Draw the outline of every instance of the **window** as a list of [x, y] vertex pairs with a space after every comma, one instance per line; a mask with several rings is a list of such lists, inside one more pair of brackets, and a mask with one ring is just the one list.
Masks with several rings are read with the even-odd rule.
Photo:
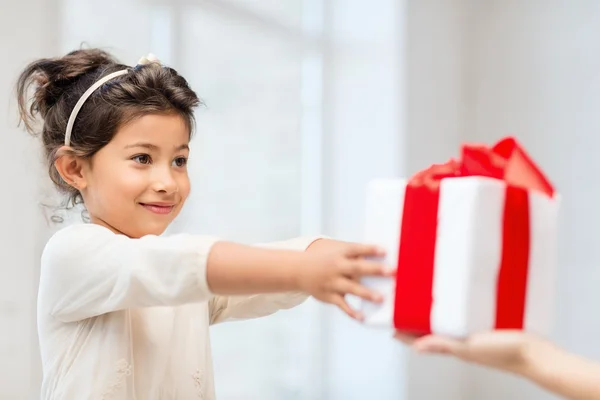
[[[104, 2], [102, 7], [73, 0], [62, 0], [62, 16], [61, 49], [64, 53], [80, 46], [83, 39], [90, 46], [103, 47], [117, 55], [124, 63], [133, 64], [143, 55], [152, 52], [183, 74], [207, 105], [197, 112], [197, 128], [189, 165], [193, 188], [186, 207], [170, 230], [194, 233], [208, 233], [247, 243], [280, 240], [318, 231], [320, 172], [320, 45], [318, 36], [320, 0], [263, 1], [122, 1], [112, 0]], [[218, 399], [317, 399], [321, 394], [320, 349], [320, 307], [312, 300], [299, 307], [259, 320], [223, 324], [213, 327], [211, 334]]]

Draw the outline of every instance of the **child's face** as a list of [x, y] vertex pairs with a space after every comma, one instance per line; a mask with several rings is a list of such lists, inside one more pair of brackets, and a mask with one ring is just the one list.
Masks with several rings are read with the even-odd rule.
[[92, 222], [106, 226], [116, 232], [135, 238], [150, 234], [160, 235], [179, 213], [190, 192], [190, 183], [186, 166], [189, 153], [189, 131], [181, 117], [174, 115], [146, 115], [122, 127], [111, 141], [91, 158], [91, 162], [84, 167], [86, 186], [81, 192]]

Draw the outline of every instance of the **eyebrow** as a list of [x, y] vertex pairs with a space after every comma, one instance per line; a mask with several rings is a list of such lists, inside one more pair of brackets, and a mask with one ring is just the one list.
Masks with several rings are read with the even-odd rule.
[[[125, 149], [136, 148], [145, 148], [151, 150], [158, 150], [158, 146], [154, 145], [150, 143], [140, 142], [136, 143], [135, 143], [125, 146]], [[181, 145], [176, 147], [176, 151], [186, 150], [190, 150], [188, 144], [183, 144]]]

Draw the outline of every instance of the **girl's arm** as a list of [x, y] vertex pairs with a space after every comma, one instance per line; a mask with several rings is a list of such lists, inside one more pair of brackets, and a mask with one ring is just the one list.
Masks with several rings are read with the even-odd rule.
[[372, 293], [350, 278], [355, 274], [381, 275], [385, 273], [382, 265], [361, 259], [366, 255], [377, 252], [373, 246], [356, 246], [345, 253], [315, 255], [305, 252], [265, 249], [218, 241], [210, 236], [176, 235], [168, 237], [147, 236], [140, 239], [132, 239], [113, 233], [104, 227], [90, 224], [69, 227], [59, 232], [49, 241], [43, 254], [39, 296], [40, 310], [64, 322], [75, 321], [127, 308], [161, 306], [174, 306], [187, 303], [207, 301], [215, 294], [236, 295], [290, 291], [302, 291], [313, 295], [320, 300], [336, 304], [342, 307], [347, 306], [343, 298], [344, 293], [360, 292], [372, 297]]
[[[359, 284], [358, 279], [365, 275], [391, 276], [396, 271], [392, 268], [388, 268], [379, 263], [363, 259], [366, 257], [381, 257], [381, 250], [374, 246], [321, 239], [316, 241], [309, 246], [310, 251], [286, 251], [243, 246], [239, 247], [239, 251], [224, 251], [220, 253], [224, 257], [218, 262], [231, 264], [226, 275], [223, 268], [209, 269], [208, 274], [210, 281], [211, 271], [215, 271], [214, 277], [233, 288], [233, 279], [238, 279], [243, 274], [247, 274], [246, 284], [257, 289], [252, 291], [256, 295], [245, 298], [234, 296], [212, 302], [211, 307], [215, 314], [211, 316], [211, 323], [228, 318], [247, 318], [264, 316], [283, 308], [289, 308], [302, 302], [307, 296], [297, 292], [303, 292], [313, 296], [318, 300], [336, 305], [351, 317], [358, 320], [362, 319], [362, 314], [349, 306], [346, 302], [344, 296], [350, 294], [372, 301], [378, 302], [382, 301], [382, 296]], [[257, 293], [274, 293], [265, 284], [278, 276], [286, 279], [291, 276], [297, 280], [291, 285], [276, 283], [274, 287], [281, 287], [274, 292], [296, 292], [291, 294], [270, 295], [263, 297]], [[245, 265], [246, 253], [263, 254], [268, 258], [263, 259], [257, 258], [256, 265]], [[242, 291], [228, 291], [219, 289], [218, 293], [232, 295], [248, 294], [248, 287], [238, 286]], [[276, 253], [280, 257], [289, 254], [300, 262], [277, 260]], [[220, 315], [228, 308], [237, 315]], [[227, 246], [240, 246], [236, 244], [218, 243], [226, 250]], [[285, 248], [287, 244], [279, 243], [279, 248]], [[285, 269], [284, 265], [290, 265], [292, 269]]]
[[[229, 320], [237, 320], [242, 319], [257, 318], [272, 314], [280, 310], [294, 307], [302, 303], [308, 298], [308, 294], [300, 292], [287, 292], [283, 293], [259, 294], [247, 296], [214, 296], [209, 302], [210, 318], [211, 325]], [[287, 250], [306, 251], [311, 253], [318, 252], [330, 252], [339, 251], [349, 246], [351, 244], [320, 237], [300, 237], [289, 240], [255, 245], [264, 248]]]
[[[296, 306], [302, 303], [309, 297], [307, 293], [295, 291], [278, 293], [268, 293], [240, 296], [227, 296], [217, 295], [212, 298], [209, 303], [210, 324], [215, 324], [230, 320], [235, 320], [257, 318], [269, 315], [283, 309], [288, 309]], [[261, 248], [285, 250], [306, 251], [312, 248], [315, 243], [323, 241], [321, 237], [300, 237], [289, 240], [253, 245]]]

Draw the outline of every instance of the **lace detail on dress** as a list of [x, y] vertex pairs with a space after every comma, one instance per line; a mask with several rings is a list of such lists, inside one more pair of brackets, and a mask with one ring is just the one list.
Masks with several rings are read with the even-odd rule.
[[204, 399], [204, 395], [203, 391], [204, 387], [204, 377], [203, 372], [199, 369], [197, 369], [195, 373], [192, 374], [192, 378], [193, 378], [196, 389], [196, 393], [197, 393], [199, 399], [203, 400]]
[[116, 364], [116, 377], [115, 381], [111, 384], [103, 394], [100, 400], [108, 400], [114, 395], [116, 390], [122, 387], [123, 381], [126, 377], [130, 376], [132, 372], [132, 366], [124, 359], [120, 359]]

